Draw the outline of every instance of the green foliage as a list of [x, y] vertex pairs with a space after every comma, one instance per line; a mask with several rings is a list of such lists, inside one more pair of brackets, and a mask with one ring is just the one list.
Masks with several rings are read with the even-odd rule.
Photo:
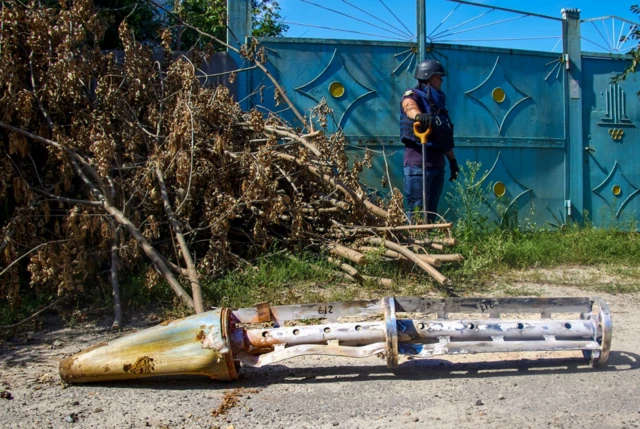
[[280, 8], [277, 1], [273, 0], [252, 0], [252, 12], [253, 17], [252, 26], [252, 35], [256, 37], [274, 37], [281, 36], [287, 31], [289, 27], [281, 22]]
[[[25, 319], [38, 311], [39, 309], [44, 307], [56, 300], [56, 296], [40, 293], [28, 293], [30, 294], [25, 294], [21, 297], [19, 305], [10, 305], [4, 301], [0, 301], [0, 326], [9, 325]], [[4, 332], [0, 329], [0, 339]]]
[[[226, 21], [227, 17], [226, 10], [226, 0], [184, 0], [173, 10], [182, 19], [189, 24], [196, 27], [205, 32], [212, 35], [221, 40], [226, 41]], [[176, 49], [181, 50], [187, 50], [195, 46], [201, 47], [210, 41], [207, 39], [203, 39], [198, 33], [193, 30], [177, 25]]]
[[447, 194], [446, 199], [453, 213], [456, 223], [456, 235], [463, 241], [468, 241], [483, 235], [487, 233], [490, 226], [490, 206], [487, 205], [485, 196], [490, 190], [491, 184], [484, 183], [486, 178], [480, 175], [480, 171], [482, 164], [478, 162], [467, 161], [461, 168], [458, 178], [454, 183], [453, 190]]
[[[637, 45], [627, 53], [632, 57], [631, 64], [627, 67], [625, 71], [618, 75], [614, 77], [613, 81], [617, 82], [625, 80], [627, 76], [636, 72], [636, 69], [640, 63], [640, 28], [634, 26], [633, 30], [628, 37], [632, 40], [638, 41], [638, 45]], [[635, 14], [640, 16], [640, 5], [632, 5], [630, 8], [631, 12]], [[640, 91], [636, 94], [640, 97]]]
[[[227, 29], [226, 25], [227, 17], [227, 0], [182, 0], [174, 11], [186, 22], [221, 40], [226, 41]], [[281, 36], [289, 27], [281, 22], [280, 8], [276, 0], [252, 0], [251, 4], [252, 10], [252, 34], [257, 37], [272, 37]], [[204, 39], [196, 32], [190, 29], [178, 27], [179, 50], [187, 50], [195, 46], [202, 47], [210, 41], [208, 39]]]
[[103, 21], [106, 27], [104, 35], [99, 43], [101, 49], [106, 50], [122, 49], [123, 46], [119, 36], [118, 28], [125, 18], [136, 40], [144, 44], [154, 43], [158, 36], [158, 32], [161, 26], [159, 18], [154, 9], [149, 3], [137, 0], [94, 0], [94, 4], [101, 20]]

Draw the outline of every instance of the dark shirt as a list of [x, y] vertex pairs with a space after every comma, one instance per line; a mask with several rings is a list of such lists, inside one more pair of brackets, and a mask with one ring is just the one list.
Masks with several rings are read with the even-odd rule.
[[[403, 138], [405, 146], [404, 161], [403, 166], [422, 167], [422, 144], [419, 143], [419, 138], [414, 136], [414, 141]], [[439, 149], [427, 147], [425, 168], [445, 168], [445, 152]], [[402, 97], [401, 104], [405, 99], [410, 98], [415, 101], [422, 113], [430, 113], [430, 108], [428, 104], [420, 94], [422, 91], [417, 88], [406, 91]], [[441, 91], [431, 88], [431, 94], [435, 106], [442, 109], [446, 108], [446, 95]], [[401, 115], [407, 116], [401, 106]]]

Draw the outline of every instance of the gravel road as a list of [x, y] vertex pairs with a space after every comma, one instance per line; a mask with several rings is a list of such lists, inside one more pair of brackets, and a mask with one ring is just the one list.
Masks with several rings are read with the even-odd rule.
[[[235, 428], [422, 428], [427, 427], [450, 428], [631, 428], [640, 426], [640, 305], [640, 295], [601, 295], [611, 306], [614, 328], [612, 352], [608, 364], [597, 371], [586, 364], [578, 352], [550, 353], [493, 354], [422, 360], [401, 359], [399, 368], [391, 372], [380, 358], [356, 359], [318, 357], [304, 357], [260, 369], [244, 369], [242, 380], [232, 383], [221, 383], [193, 377], [178, 377], [64, 387], [58, 377], [58, 364], [61, 359], [95, 343], [122, 335], [108, 330], [108, 322], [84, 323], [73, 328], [48, 326], [39, 332], [18, 336], [0, 344], [0, 388], [11, 394], [12, 399], [0, 399], [0, 426], [7, 428]], [[574, 287], [532, 285], [545, 296], [592, 296], [590, 292]], [[128, 331], [157, 324], [138, 321]]]

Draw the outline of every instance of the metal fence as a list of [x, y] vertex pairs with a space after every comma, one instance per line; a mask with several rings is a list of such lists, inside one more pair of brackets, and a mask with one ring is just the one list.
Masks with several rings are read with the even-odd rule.
[[[403, 148], [398, 139], [398, 119], [400, 98], [405, 90], [414, 86], [413, 69], [422, 57], [438, 58], [450, 73], [443, 85], [451, 115], [456, 127], [456, 154], [461, 165], [468, 161], [480, 162], [485, 203], [494, 221], [531, 222], [538, 226], [551, 225], [562, 227], [570, 218], [583, 222], [585, 213], [595, 225], [608, 226], [614, 224], [628, 227], [640, 209], [640, 170], [637, 165], [640, 154], [637, 126], [639, 117], [637, 93], [640, 89], [637, 77], [632, 75], [622, 83], [612, 83], [612, 78], [630, 63], [624, 54], [633, 44], [623, 37], [630, 35], [633, 23], [614, 17], [580, 21], [580, 11], [572, 9], [563, 10], [563, 17], [550, 17], [456, 0], [457, 5], [482, 7], [523, 18], [549, 21], [561, 31], [553, 49], [542, 51], [443, 43], [466, 29], [489, 31], [490, 25], [479, 24], [473, 27], [473, 22], [487, 15], [486, 11], [466, 20], [463, 25], [448, 24], [451, 13], [428, 33], [418, 17], [418, 39], [400, 41], [297, 38], [272, 38], [261, 40], [269, 54], [268, 68], [283, 86], [298, 109], [309, 114], [323, 99], [334, 112], [328, 131], [343, 130], [350, 144], [349, 155], [354, 159], [362, 157], [365, 149], [373, 152], [373, 167], [361, 176], [366, 184], [384, 193], [392, 186], [402, 189], [403, 177], [402, 166]], [[248, 108], [256, 107], [266, 112], [276, 112], [295, 123], [292, 113], [274, 102], [274, 89], [259, 71], [252, 70], [238, 76], [238, 95]], [[242, 39], [251, 34], [244, 0], [235, 0], [230, 21], [234, 34]], [[447, 198], [442, 197], [439, 212], [452, 216]], [[598, 47], [602, 52], [585, 52], [582, 45]], [[443, 196], [452, 191], [452, 185], [447, 183]], [[408, 32], [397, 24], [394, 31]], [[417, 1], [417, 16], [423, 13]]]

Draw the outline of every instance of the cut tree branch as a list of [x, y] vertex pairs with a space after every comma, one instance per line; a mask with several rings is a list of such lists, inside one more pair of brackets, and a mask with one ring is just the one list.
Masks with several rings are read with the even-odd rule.
[[354, 202], [358, 202], [364, 205], [365, 208], [371, 213], [381, 218], [386, 219], [388, 216], [388, 212], [372, 203], [367, 198], [361, 198], [352, 190], [334, 178], [326, 174], [321, 173], [319, 169], [304, 162], [294, 156], [280, 153], [275, 153], [276, 156], [284, 160], [295, 163], [304, 168], [305, 168], [317, 177], [330, 184], [343, 193], [351, 198]]
[[156, 164], [155, 170], [161, 189], [161, 196], [164, 204], [164, 208], [180, 246], [181, 252], [187, 266], [188, 276], [190, 280], [194, 304], [196, 313], [200, 313], [204, 312], [204, 306], [202, 298], [199, 275], [196, 269], [195, 264], [191, 256], [189, 248], [182, 232], [182, 227], [180, 222], [177, 218], [170, 204], [167, 190], [162, 172]]
[[450, 285], [451, 281], [420, 257], [403, 246], [393, 242], [374, 237], [370, 237], [363, 240], [371, 244], [388, 248], [401, 254], [421, 268], [435, 279], [439, 283], [442, 285]]
[[70, 159], [77, 173], [95, 196], [102, 204], [104, 208], [119, 224], [123, 225], [132, 236], [138, 241], [146, 255], [149, 257], [167, 281], [177, 295], [191, 308], [195, 307], [193, 299], [189, 296], [171, 272], [158, 252], [146, 239], [134, 224], [119, 210], [111, 204], [110, 198], [99, 190], [96, 186], [86, 175], [78, 163], [78, 160], [90, 170], [93, 168], [80, 156], [70, 149], [56, 142], [0, 122], [0, 127], [19, 133], [35, 140], [52, 146], [71, 155]]

